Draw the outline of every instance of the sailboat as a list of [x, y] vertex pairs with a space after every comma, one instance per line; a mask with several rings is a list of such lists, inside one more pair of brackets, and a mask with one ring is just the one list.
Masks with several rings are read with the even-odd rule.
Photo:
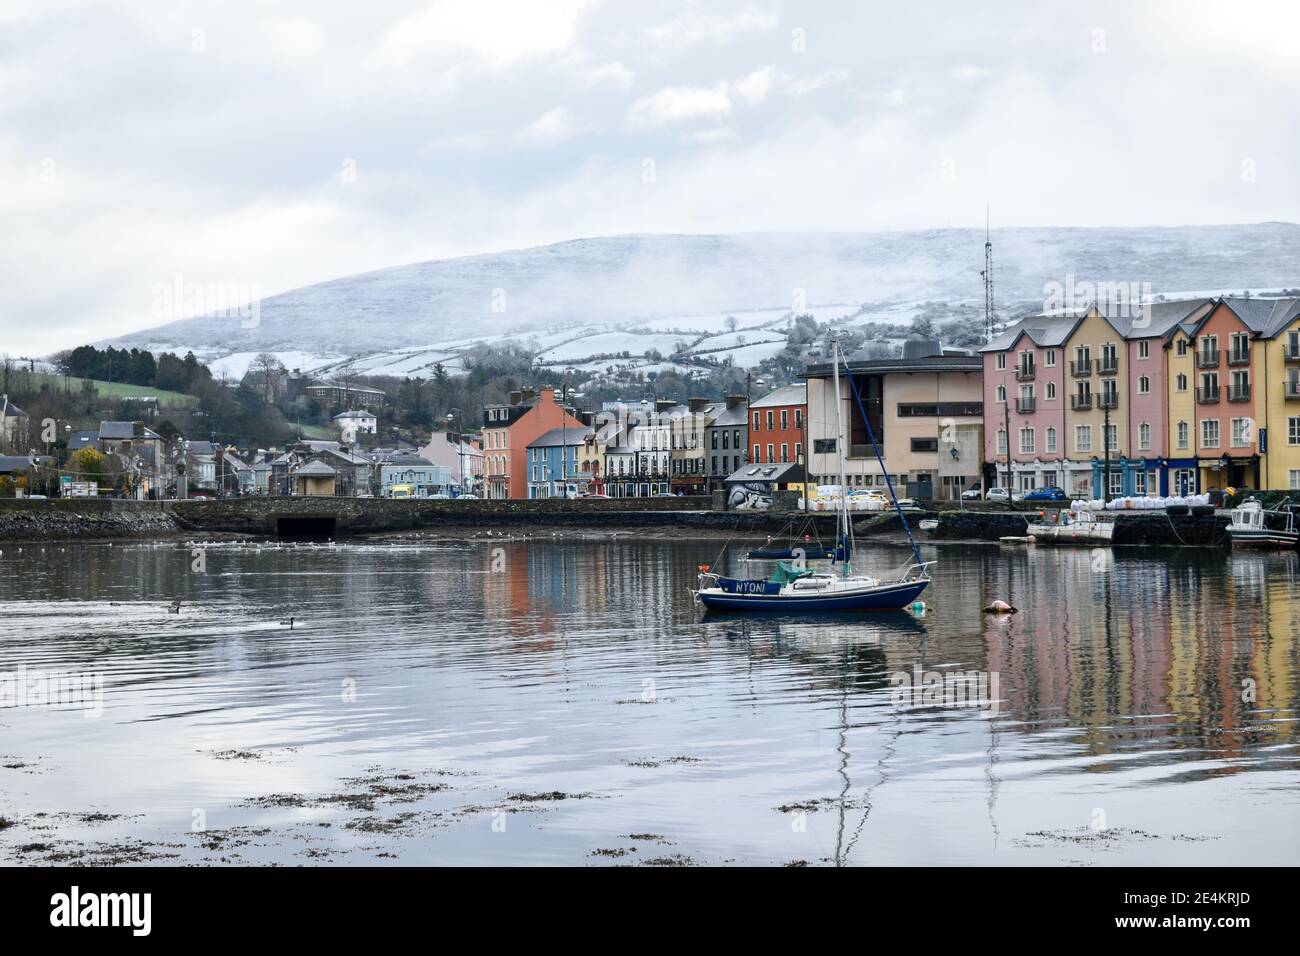
[[890, 496], [912, 548], [914, 560], [897, 569], [872, 575], [854, 573], [852, 566], [853, 532], [847, 506], [847, 485], [844, 462], [845, 433], [842, 418], [839, 341], [833, 343], [833, 370], [837, 430], [836, 451], [840, 486], [838, 532], [839, 540], [833, 556], [839, 570], [817, 571], [802, 565], [780, 562], [769, 578], [747, 579], [725, 577], [702, 565], [697, 590], [692, 591], [696, 601], [709, 609], [751, 611], [897, 610], [911, 605], [931, 581], [929, 569], [935, 562], [923, 561], [894, 490], [855, 383], [849, 375], [849, 385], [866, 426]]

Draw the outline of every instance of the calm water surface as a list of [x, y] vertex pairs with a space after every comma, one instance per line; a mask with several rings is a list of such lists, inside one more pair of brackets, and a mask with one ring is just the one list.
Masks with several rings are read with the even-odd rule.
[[[103, 678], [102, 713], [24, 705], [0, 711], [0, 862], [556, 863], [1063, 864], [1295, 863], [1300, 849], [1300, 757], [1297, 751], [1300, 650], [1296, 555], [1159, 554], [958, 546], [928, 549], [941, 562], [923, 614], [789, 618], [704, 616], [687, 594], [698, 564], [715, 558], [719, 541], [552, 539], [460, 544], [208, 545], [202, 572], [185, 545], [5, 545], [0, 560], [0, 672], [90, 674]], [[978, 674], [988, 694], [962, 703], [895, 690], [901, 678]], [[1009, 619], [984, 616], [980, 608], [1000, 596], [1022, 609]], [[880, 545], [863, 562], [898, 565], [906, 552]]]

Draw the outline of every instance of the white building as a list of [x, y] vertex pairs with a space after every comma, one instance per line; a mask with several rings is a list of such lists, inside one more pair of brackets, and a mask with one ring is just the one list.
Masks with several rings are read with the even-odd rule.
[[377, 431], [377, 419], [375, 415], [365, 410], [344, 411], [333, 418], [334, 426], [340, 429], [342, 443], [348, 445], [355, 444], [359, 435], [367, 434], [374, 435]]

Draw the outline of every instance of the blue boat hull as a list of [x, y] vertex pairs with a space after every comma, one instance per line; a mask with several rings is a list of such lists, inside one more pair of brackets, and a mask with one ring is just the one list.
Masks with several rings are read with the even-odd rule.
[[919, 581], [878, 588], [865, 593], [855, 593], [828, 596], [823, 594], [789, 595], [729, 593], [711, 594], [704, 591], [699, 592], [699, 598], [706, 607], [713, 610], [756, 611], [777, 611], [896, 610], [908, 607], [922, 592], [929, 581]]

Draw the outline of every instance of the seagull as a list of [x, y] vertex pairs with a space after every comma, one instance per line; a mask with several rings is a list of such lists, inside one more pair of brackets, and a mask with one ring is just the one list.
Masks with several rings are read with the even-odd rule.
[[169, 613], [180, 614], [181, 601], [178, 600], [169, 606], [168, 611]]
[[288, 626], [292, 630], [294, 626], [294, 619], [295, 618], [291, 617], [287, 620], [281, 621], [278, 624]]

